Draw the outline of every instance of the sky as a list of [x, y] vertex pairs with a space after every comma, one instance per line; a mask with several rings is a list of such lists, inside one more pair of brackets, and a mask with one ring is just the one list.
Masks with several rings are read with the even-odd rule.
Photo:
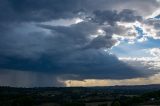
[[0, 0], [0, 86], [29, 87], [51, 87], [68, 86], [66, 87], [75, 86], [102, 86], [127, 85], [160, 84], [160, 7], [160, 0]]

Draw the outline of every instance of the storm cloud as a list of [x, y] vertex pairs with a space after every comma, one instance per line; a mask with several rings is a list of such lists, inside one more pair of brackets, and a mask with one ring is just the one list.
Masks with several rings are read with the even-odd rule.
[[[144, 16], [149, 15], [142, 10], [145, 10], [143, 5], [141, 5], [143, 0], [115, 0], [110, 1], [102, 0], [97, 1], [85, 0], [81, 0], [77, 1], [73, 0], [41, 0], [37, 1], [31, 0], [25, 0], [21, 1], [17, 0], [1, 0], [0, 7], [0, 71], [3, 72], [6, 70], [12, 70], [12, 74], [17, 72], [42, 73], [46, 75], [51, 74], [50, 79], [54, 81], [54, 85], [61, 86], [64, 84], [61, 82], [59, 82], [57, 78], [64, 80], [73, 80], [96, 79], [125, 79], [149, 76], [150, 73], [146, 73], [142, 72], [137, 68], [129, 65], [119, 60], [115, 55], [110, 53], [110, 49], [118, 43], [117, 39], [114, 39], [113, 36], [115, 34], [125, 37], [126, 35], [129, 36], [132, 34], [128, 34], [129, 28], [124, 27], [118, 24], [118, 22], [132, 23], [137, 21], [139, 22], [143, 21]], [[147, 5], [151, 5], [149, 12], [151, 12], [159, 6], [156, 1], [145, 0], [144, 4]], [[137, 3], [137, 8], [141, 8], [141, 11], [137, 11], [137, 10], [130, 7], [129, 1], [134, 5]], [[77, 18], [82, 20], [73, 21], [68, 25], [64, 25], [66, 20], [78, 19]], [[42, 86], [46, 83], [40, 83], [44, 81], [39, 81], [37, 84], [35, 83], [28, 86]], [[20, 83], [9, 84], [11, 85], [16, 86], [25, 86], [24, 84]], [[51, 21], [58, 22], [62, 25], [54, 25]], [[46, 86], [53, 83], [49, 82]], [[57, 21], [61, 19], [64, 22]], [[51, 24], [43, 24], [46, 22]], [[18, 74], [21, 76], [26, 75]], [[123, 7], [119, 7], [120, 4]]]

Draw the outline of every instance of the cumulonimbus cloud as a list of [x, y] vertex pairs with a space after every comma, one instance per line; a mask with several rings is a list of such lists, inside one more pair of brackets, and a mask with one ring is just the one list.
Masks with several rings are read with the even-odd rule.
[[[75, 79], [79, 80], [88, 79], [126, 79], [131, 78], [149, 76], [146, 74], [142, 73], [136, 68], [128, 65], [121, 61], [114, 55], [109, 53], [108, 49], [109, 49], [116, 45], [117, 40], [113, 39], [113, 34], [118, 34], [124, 36], [120, 34], [127, 34], [128, 28], [122, 29], [123, 26], [118, 25], [117, 22], [129, 22], [142, 21], [143, 16], [135, 14], [136, 10], [132, 10], [126, 5], [119, 11], [115, 9], [115, 12], [109, 8], [103, 7], [104, 3], [109, 6], [110, 3], [114, 7], [118, 5], [115, 0], [109, 2], [103, 0], [92, 2], [89, 0], [82, 0], [78, 1], [72, 0], [66, 0], [65, 2], [60, 0], [41, 0], [37, 1], [27, 0], [20, 1], [16, 0], [2, 0], [0, 6], [4, 9], [0, 9], [0, 29], [1, 33], [0, 46], [0, 66], [1, 70], [5, 69], [27, 71], [36, 72], [51, 73], [55, 76], [60, 76], [64, 79]], [[60, 26], [44, 25], [43, 22], [49, 22], [52, 20], [77, 18], [75, 17], [80, 17], [83, 21], [78, 23], [74, 23], [68, 26]], [[151, 4], [151, 10], [157, 6], [156, 1]], [[137, 0], [129, 0], [130, 2], [134, 3], [143, 2]], [[117, 2], [122, 5], [126, 0], [121, 1]], [[145, 3], [149, 5], [150, 1], [146, 0]], [[97, 7], [93, 7], [94, 3], [98, 4]], [[128, 7], [130, 9], [123, 9]], [[141, 7], [137, 4], [138, 8]]]

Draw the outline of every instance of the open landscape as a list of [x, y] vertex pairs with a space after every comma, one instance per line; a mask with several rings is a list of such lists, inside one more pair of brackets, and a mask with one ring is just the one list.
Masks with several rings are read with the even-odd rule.
[[34, 88], [22, 88], [4, 87], [0, 87], [0, 106], [160, 106], [160, 85], [143, 85], [141, 86], [120, 86], [100, 87], [54, 87]]

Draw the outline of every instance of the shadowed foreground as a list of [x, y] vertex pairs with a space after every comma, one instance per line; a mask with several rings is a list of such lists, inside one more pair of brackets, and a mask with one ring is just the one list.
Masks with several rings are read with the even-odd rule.
[[36, 88], [22, 88], [4, 87], [0, 87], [0, 106], [159, 106], [160, 104], [160, 85], [148, 85], [144, 86], [122, 86], [102, 87], [86, 87], [88, 88], [82, 87], [73, 87], [69, 88], [63, 87], [56, 87]]

